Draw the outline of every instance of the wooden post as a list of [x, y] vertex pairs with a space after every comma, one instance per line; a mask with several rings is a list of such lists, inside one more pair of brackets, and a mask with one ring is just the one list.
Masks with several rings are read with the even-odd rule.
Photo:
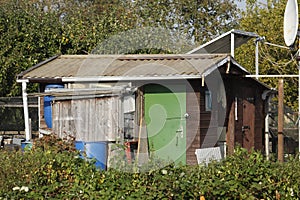
[[138, 140], [137, 159], [137, 163], [140, 165], [147, 163], [149, 158], [148, 149], [149, 151], [148, 142], [148, 138], [145, 120], [144, 117], [145, 113], [144, 100], [144, 88], [142, 87], [140, 87], [137, 92], [138, 96], [137, 98], [139, 103], [138, 104], [138, 112], [135, 113], [138, 113], [140, 115], [138, 120], [136, 121], [139, 123], [138, 128]]
[[228, 155], [232, 155], [234, 152], [234, 146], [235, 140], [234, 142], [235, 130], [235, 118], [237, 117], [234, 115], [238, 113], [235, 113], [236, 105], [234, 100], [231, 105], [230, 113], [229, 114], [228, 127], [226, 136], [227, 150]]
[[284, 102], [283, 104], [284, 96], [283, 79], [279, 79], [278, 92], [278, 160], [279, 162], [283, 162], [284, 160], [284, 142], [283, 133], [284, 115]]

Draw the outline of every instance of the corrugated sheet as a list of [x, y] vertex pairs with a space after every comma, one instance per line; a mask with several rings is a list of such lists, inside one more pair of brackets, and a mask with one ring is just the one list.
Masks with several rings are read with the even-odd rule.
[[191, 75], [201, 75], [206, 70], [225, 60], [227, 61], [228, 55], [224, 54], [204, 55], [206, 54], [189, 55], [185, 54], [181, 55], [160, 54], [158, 55], [84, 55], [62, 55], [37, 65], [19, 75], [17, 79], [47, 79], [73, 77], [147, 77], [151, 77]]
[[119, 96], [113, 97], [94, 98], [86, 99], [80, 99], [61, 101], [55, 101], [53, 104], [53, 131], [57, 134], [62, 138], [64, 137], [71, 136], [76, 137], [76, 141], [84, 141], [88, 142], [101, 141], [114, 141], [118, 138], [122, 138], [123, 122], [123, 118], [121, 110], [121, 100]]
[[237, 48], [250, 40], [250, 39], [259, 37], [260, 36], [255, 33], [251, 32], [247, 32], [239, 30], [234, 30], [229, 31], [214, 39], [188, 52], [187, 54], [197, 54], [206, 53], [204, 54], [211, 53], [217, 54], [224, 53], [231, 53], [231, 34], [234, 34], [234, 49]]

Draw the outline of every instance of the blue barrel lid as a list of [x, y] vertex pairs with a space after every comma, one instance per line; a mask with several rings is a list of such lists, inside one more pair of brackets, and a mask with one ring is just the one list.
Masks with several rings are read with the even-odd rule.
[[64, 88], [64, 85], [62, 84], [47, 84], [45, 88], [45, 92], [47, 90], [58, 88]]

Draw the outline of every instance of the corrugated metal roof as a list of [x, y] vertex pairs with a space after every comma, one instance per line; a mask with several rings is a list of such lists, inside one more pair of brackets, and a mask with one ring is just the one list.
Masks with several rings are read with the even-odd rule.
[[199, 77], [208, 69], [217, 67], [228, 62], [230, 60], [230, 56], [226, 54], [195, 54], [191, 55], [185, 54], [180, 55], [178, 54], [152, 54], [148, 55], [138, 54], [136, 55], [63, 55], [54, 57], [31, 68], [18, 75], [18, 79], [29, 79], [30, 81], [46, 79], [71, 78], [100, 77], [106, 77], [110, 78], [117, 77], [162, 77], [179, 77], [186, 76], [184, 77], [195, 76]]
[[247, 42], [252, 38], [260, 37], [256, 33], [243, 31], [239, 30], [233, 30], [235, 29], [232, 30], [227, 32], [208, 42], [194, 49], [187, 53], [188, 54], [198, 54], [205, 53], [203, 54], [211, 53], [215, 53], [219, 54], [222, 53], [231, 53], [231, 34], [234, 34], [234, 48], [237, 48], [243, 44]]

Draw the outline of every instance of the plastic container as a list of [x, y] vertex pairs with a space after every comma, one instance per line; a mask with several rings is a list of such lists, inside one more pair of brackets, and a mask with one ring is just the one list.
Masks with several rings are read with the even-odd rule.
[[85, 153], [85, 142], [81, 141], [75, 141], [75, 149], [79, 151], [80, 152], [80, 156], [83, 160], [84, 159]]
[[22, 151], [25, 151], [26, 149], [30, 150], [32, 147], [32, 142], [28, 141], [23, 141], [25, 142], [21, 142], [21, 147]]
[[107, 142], [92, 142], [76, 141], [75, 144], [75, 148], [81, 152], [81, 157], [84, 157], [84, 154], [86, 154], [86, 158], [91, 159], [95, 158], [96, 162], [95, 165], [96, 167], [101, 169], [104, 170], [106, 169], [107, 161]]
[[[51, 101], [52, 103], [53, 96], [52, 96], [48, 95], [50, 96], [45, 96], [44, 99], [44, 117], [46, 124], [48, 128], [52, 128], [52, 108]], [[50, 84], [45, 87], [45, 91], [48, 91], [52, 89], [64, 88], [65, 87], [61, 84]]]

